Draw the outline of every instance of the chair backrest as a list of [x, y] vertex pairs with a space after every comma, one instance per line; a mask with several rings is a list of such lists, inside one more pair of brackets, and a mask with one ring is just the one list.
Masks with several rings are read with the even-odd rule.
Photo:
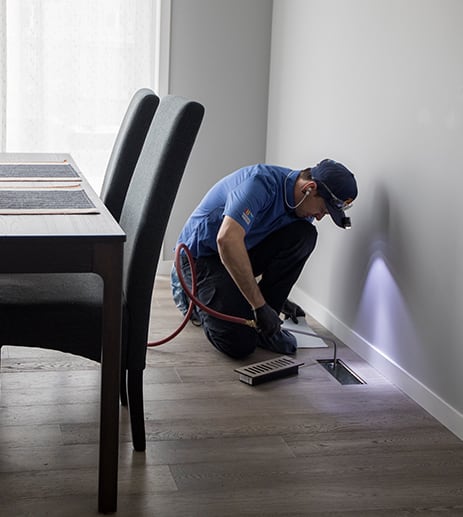
[[126, 364], [128, 369], [144, 369], [145, 363], [151, 300], [155, 275], [166, 228], [173, 204], [189, 157], [204, 115], [204, 107], [197, 102], [172, 95], [162, 98], [150, 127], [129, 187], [120, 217], [120, 224], [127, 235], [124, 251], [124, 293], [128, 316], [128, 346]]
[[115, 219], [119, 220], [126, 193], [141, 151], [147, 133], [159, 103], [159, 97], [151, 90], [146, 87], [137, 91], [132, 97], [117, 135], [106, 170], [100, 196], [103, 201]]

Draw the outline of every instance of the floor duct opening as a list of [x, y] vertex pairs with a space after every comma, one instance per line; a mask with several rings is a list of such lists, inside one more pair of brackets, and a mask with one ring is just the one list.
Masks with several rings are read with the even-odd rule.
[[322, 359], [317, 361], [318, 363], [343, 385], [362, 384], [366, 384], [366, 382], [362, 379], [350, 368], [341, 360], [339, 359], [332, 360], [328, 359]]

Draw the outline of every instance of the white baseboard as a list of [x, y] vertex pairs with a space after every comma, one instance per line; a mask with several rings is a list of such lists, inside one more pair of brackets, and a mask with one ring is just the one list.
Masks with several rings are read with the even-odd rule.
[[172, 268], [172, 264], [173, 264], [172, 260], [160, 260], [158, 264], [157, 273], [155, 274], [160, 275], [170, 275], [170, 273]]
[[325, 308], [297, 287], [294, 287], [290, 298], [300, 305], [321, 324], [336, 336], [351, 349], [378, 371], [389, 381], [400, 389], [463, 441], [463, 415], [437, 395], [421, 382], [384, 354], [378, 349], [344, 324]]

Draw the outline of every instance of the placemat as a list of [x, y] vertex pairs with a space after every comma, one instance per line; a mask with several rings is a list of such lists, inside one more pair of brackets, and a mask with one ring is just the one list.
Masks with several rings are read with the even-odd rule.
[[19, 190], [0, 190], [0, 214], [62, 214], [85, 213], [99, 213], [95, 206], [83, 189], [64, 190], [66, 189], [28, 190], [21, 189]]
[[16, 180], [27, 181], [50, 181], [48, 180], [73, 181], [80, 180], [80, 176], [70, 163], [64, 162], [36, 163], [0, 163], [0, 181], [12, 181]]

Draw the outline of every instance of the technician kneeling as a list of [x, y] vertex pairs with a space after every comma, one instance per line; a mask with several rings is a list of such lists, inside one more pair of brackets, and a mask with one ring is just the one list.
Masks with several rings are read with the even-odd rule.
[[[316, 244], [317, 230], [312, 223], [313, 219], [320, 220], [328, 213], [339, 227], [346, 228], [351, 224], [344, 212], [357, 196], [357, 185], [353, 174], [341, 163], [326, 158], [314, 167], [301, 170], [293, 170], [277, 166], [260, 164], [242, 168], [222, 179], [212, 187], [186, 222], [177, 242], [187, 245], [195, 261], [197, 276], [197, 297], [205, 305], [225, 314], [256, 320], [259, 333], [252, 328], [218, 319], [201, 310], [197, 310], [196, 314], [208, 339], [217, 349], [234, 358], [242, 358], [252, 353], [257, 346], [279, 353], [292, 354], [297, 349], [296, 338], [281, 326], [280, 314], [291, 290]], [[172, 289], [177, 306], [185, 313], [188, 303], [173, 268], [172, 275]], [[189, 284], [190, 273], [186, 257], [182, 257], [182, 271]]]

